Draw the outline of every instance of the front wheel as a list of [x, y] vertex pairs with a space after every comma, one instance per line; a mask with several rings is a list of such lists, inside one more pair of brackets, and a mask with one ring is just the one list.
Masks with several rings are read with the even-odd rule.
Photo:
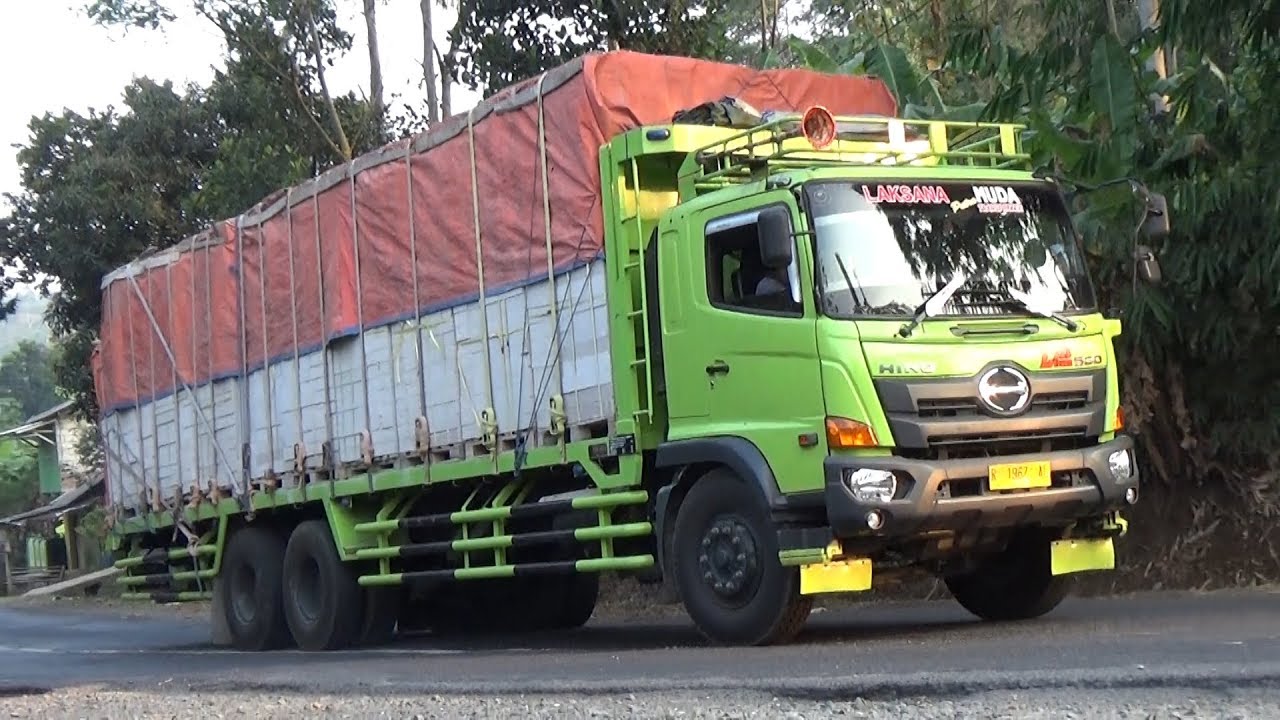
[[1020, 534], [1001, 552], [984, 559], [973, 571], [944, 578], [946, 585], [959, 604], [975, 616], [987, 621], [1008, 621], [1032, 619], [1046, 614], [1056, 608], [1070, 591], [1070, 577], [1054, 576], [1051, 571], [1050, 540], [1041, 534]]
[[775, 530], [754, 488], [726, 469], [716, 469], [696, 481], [679, 508], [675, 522], [672, 550], [673, 571], [685, 608], [701, 632], [711, 640], [725, 644], [762, 645], [789, 641], [800, 631], [811, 610], [813, 598], [800, 595], [798, 570], [780, 565]]

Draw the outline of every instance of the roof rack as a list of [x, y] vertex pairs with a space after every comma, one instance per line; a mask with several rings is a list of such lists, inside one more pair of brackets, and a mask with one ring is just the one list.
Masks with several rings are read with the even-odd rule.
[[775, 169], [832, 166], [910, 165], [915, 166], [955, 166], [1031, 170], [1030, 155], [1022, 150], [1021, 133], [1025, 125], [1006, 123], [982, 123], [935, 120], [916, 120], [879, 116], [833, 116], [822, 107], [814, 107], [802, 115], [789, 114], [729, 136], [688, 153], [678, 172], [681, 201], [725, 186], [756, 180]]

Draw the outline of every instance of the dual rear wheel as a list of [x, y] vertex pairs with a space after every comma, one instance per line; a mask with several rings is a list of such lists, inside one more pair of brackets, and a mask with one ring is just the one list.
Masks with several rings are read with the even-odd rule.
[[221, 577], [224, 583], [225, 619], [234, 648], [257, 651], [284, 648], [292, 643], [304, 650], [333, 650], [355, 645], [375, 644], [388, 641], [394, 632], [398, 609], [398, 596], [388, 588], [361, 588], [357, 582], [356, 567], [340, 560], [326, 521], [309, 519], [296, 526], [288, 535], [274, 528], [261, 526], [242, 527], [228, 539]]
[[589, 621], [598, 597], [598, 576], [594, 573], [521, 577], [448, 584], [428, 606], [404, 609], [400, 587], [361, 587], [358, 583], [359, 566], [340, 559], [326, 520], [306, 520], [289, 533], [266, 526], [247, 526], [233, 533], [227, 542], [218, 591], [224, 594], [224, 617], [233, 648], [261, 652], [295, 645], [303, 650], [316, 651], [385, 643], [392, 638], [402, 613], [423, 614], [428, 625], [438, 633], [572, 629]]

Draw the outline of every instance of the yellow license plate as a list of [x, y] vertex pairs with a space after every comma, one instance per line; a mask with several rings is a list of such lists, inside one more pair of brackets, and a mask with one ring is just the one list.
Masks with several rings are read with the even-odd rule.
[[825, 593], [846, 593], [870, 590], [872, 582], [872, 565], [870, 560], [865, 558], [850, 558], [831, 562], [806, 565], [800, 567], [801, 594], [805, 595]]
[[1051, 463], [1046, 461], [992, 465], [989, 469], [989, 484], [992, 491], [1014, 490], [1049, 487], [1051, 483]]
[[1054, 576], [1080, 572], [1113, 570], [1115, 566], [1115, 552], [1112, 538], [1083, 538], [1054, 541], [1051, 545], [1051, 572]]

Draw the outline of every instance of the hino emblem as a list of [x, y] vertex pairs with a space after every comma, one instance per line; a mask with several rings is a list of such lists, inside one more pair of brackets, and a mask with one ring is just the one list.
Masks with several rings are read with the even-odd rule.
[[916, 363], [879, 363], [879, 373], [887, 375], [892, 374], [921, 374], [925, 375], [934, 374], [938, 368], [934, 362], [920, 362]]
[[1013, 415], [1021, 412], [1028, 407], [1031, 396], [1029, 381], [1025, 374], [1011, 366], [1003, 365], [988, 369], [978, 380], [978, 394], [983, 403], [992, 411], [1001, 415]]

